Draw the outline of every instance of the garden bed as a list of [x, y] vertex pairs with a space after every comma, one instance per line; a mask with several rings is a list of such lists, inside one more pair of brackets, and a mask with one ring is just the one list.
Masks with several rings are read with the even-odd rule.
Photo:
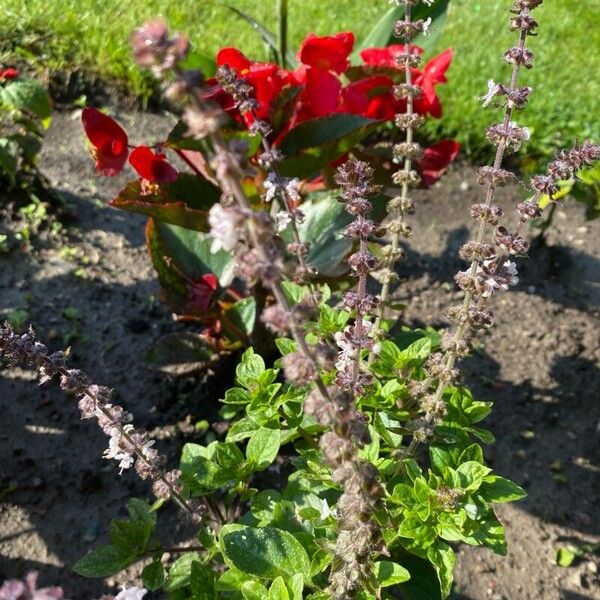
[[[496, 400], [488, 425], [498, 439], [487, 457], [497, 471], [528, 489], [528, 499], [499, 509], [509, 540], [509, 558], [496, 557], [486, 550], [463, 547], [459, 553], [456, 598], [475, 600], [493, 599], [580, 600], [599, 597], [598, 558], [587, 555], [567, 569], [556, 566], [555, 555], [558, 546], [599, 542], [600, 459], [597, 403], [600, 354], [600, 234], [598, 222], [585, 223], [581, 207], [572, 205], [559, 210], [548, 240], [550, 247], [532, 251], [516, 291], [494, 302], [498, 326], [484, 339], [467, 365], [467, 382], [479, 398]], [[97, 179], [83, 148], [78, 114], [57, 114], [41, 157], [40, 167], [71, 204], [72, 229], [64, 241], [36, 241], [29, 252], [16, 250], [0, 257], [0, 310], [25, 309], [36, 330], [55, 347], [71, 344], [74, 364], [119, 390], [121, 403], [158, 439], [166, 454], [176, 461], [183, 443], [200, 437], [193, 424], [204, 418], [214, 421], [220, 386], [228, 381], [169, 380], [150, 371], [140, 361], [144, 349], [160, 335], [183, 327], [171, 321], [167, 308], [155, 299], [159, 288], [144, 245], [142, 217], [108, 208], [98, 201], [108, 199], [127, 178]], [[0, 580], [39, 569], [42, 584], [62, 584], [69, 599], [100, 597], [103, 586], [75, 575], [70, 566], [95, 544], [101, 542], [111, 517], [123, 510], [127, 497], [147, 494], [146, 486], [129, 473], [119, 478], [110, 464], [102, 460], [103, 434], [88, 423], [82, 422], [72, 401], [57, 390], [32, 387], [33, 373], [7, 368], [0, 380], [0, 455], [5, 458], [0, 467]], [[467, 207], [480, 193], [470, 165], [457, 166], [433, 191], [419, 196], [407, 261], [401, 265], [402, 282], [397, 291], [399, 302], [409, 298], [404, 318], [409, 325], [444, 325], [436, 320], [457, 298], [451, 276], [458, 266], [457, 251], [471, 226]], [[160, 116], [136, 114], [123, 117], [124, 126], [135, 123], [137, 141], [169, 129], [170, 121]], [[178, 542], [185, 540], [186, 531], [168, 531]], [[515, 198], [506, 192], [501, 201], [514, 204]]]

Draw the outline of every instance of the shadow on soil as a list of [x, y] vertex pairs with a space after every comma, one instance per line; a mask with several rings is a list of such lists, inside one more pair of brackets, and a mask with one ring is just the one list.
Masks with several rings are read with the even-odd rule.
[[[104, 541], [109, 519], [123, 513], [126, 500], [130, 495], [146, 496], [148, 487], [128, 472], [118, 479], [113, 468], [100, 458], [105, 445], [104, 435], [91, 424], [80, 422], [73, 402], [54, 388], [36, 389], [34, 382], [17, 378], [0, 378], [0, 401], [3, 417], [0, 427], [0, 455], [9, 459], [0, 466], [0, 484], [4, 489], [14, 483], [17, 489], [2, 498], [1, 517], [18, 519], [0, 539], [0, 546], [13, 543], [31, 528], [36, 532], [42, 555], [70, 566], [90, 548]], [[108, 383], [127, 393], [123, 401], [141, 427], [162, 429], [160, 447], [174, 460], [183, 442], [194, 437], [168, 427], [184, 414], [193, 423], [207, 414], [206, 403], [220, 397], [214, 389], [209, 393], [192, 380], [183, 386], [140, 368], [138, 357], [153, 339], [175, 328], [165, 309], [149, 306], [146, 299], [157, 290], [153, 279], [125, 285], [115, 279], [93, 280], [77, 279], [70, 273], [48, 271], [47, 265], [26, 255], [2, 257], [2, 288], [8, 290], [0, 308], [10, 304], [12, 296], [22, 293], [13, 287], [17, 281], [26, 281], [25, 289], [33, 298], [30, 304], [31, 319], [41, 339], [52, 339], [51, 348], [62, 347], [60, 334], [71, 325], [61, 314], [68, 306], [75, 306], [82, 316], [82, 334], [87, 338], [74, 341], [73, 365], [88, 371], [99, 383]], [[596, 434], [599, 367], [591, 361], [576, 355], [555, 357], [550, 370], [556, 385], [540, 389], [528, 382], [516, 386], [500, 378], [500, 365], [483, 351], [466, 360], [466, 382], [482, 400], [493, 396], [496, 406], [486, 425], [497, 435], [498, 445], [485, 451], [497, 471], [523, 485], [530, 495], [520, 506], [543, 520], [568, 525], [584, 534], [600, 534], [600, 523], [592, 518], [589, 500], [598, 496], [598, 480], [589, 469], [600, 460]], [[66, 568], [27, 558], [35, 548], [18, 547], [21, 560], [0, 556], [0, 578], [20, 576], [32, 569], [41, 570], [40, 585], [63, 584], [69, 597], [90, 598], [102, 595], [96, 581], [83, 581]], [[80, 240], [99, 228], [125, 237], [131, 245], [142, 246], [142, 219], [123, 213], [98, 211], [88, 202], [83, 215], [75, 216]], [[467, 228], [452, 230], [441, 257], [419, 254], [407, 247], [409, 271], [400, 274], [413, 279], [428, 273], [436, 280], [446, 282], [457, 267], [456, 250], [466, 240]], [[577, 273], [563, 270], [575, 260], [571, 248], [552, 248], [549, 253], [567, 257], [556, 277], [568, 276], [569, 284], [549, 282], [541, 269], [531, 267], [536, 293], [565, 306], [583, 306], [572, 294], [559, 294], [562, 285], [582, 284]], [[585, 273], [598, 275], [600, 264], [588, 255]], [[564, 591], [564, 600], [586, 600], [590, 597]], [[167, 526], [177, 522], [176, 514], [169, 509], [165, 510]], [[125, 263], [119, 267], [135, 273], [137, 266]], [[175, 539], [181, 532], [172, 526], [170, 533]], [[464, 596], [456, 596], [454, 600], [470, 600]], [[81, 203], [75, 195], [69, 200]]]

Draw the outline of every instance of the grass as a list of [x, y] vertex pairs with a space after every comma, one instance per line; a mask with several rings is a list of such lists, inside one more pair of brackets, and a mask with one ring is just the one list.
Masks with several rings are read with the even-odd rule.
[[[132, 94], [146, 97], [152, 89], [151, 81], [130, 61], [128, 35], [142, 21], [160, 14], [174, 29], [188, 32], [196, 48], [212, 54], [222, 46], [235, 45], [257, 59], [266, 58], [265, 50], [259, 37], [220, 3], [212, 0], [50, 0], [3, 0], [3, 17], [0, 23], [0, 61], [21, 58], [40, 68], [52, 71], [87, 71], [109, 81], [124, 82]], [[533, 129], [534, 138], [527, 148], [531, 159], [546, 156], [554, 147], [571, 144], [577, 137], [600, 139], [598, 100], [600, 96], [600, 0], [580, 2], [548, 0], [535, 14], [541, 24], [540, 38], [531, 38], [531, 47], [537, 55], [535, 70], [523, 74], [522, 83], [536, 87], [529, 108], [519, 120]], [[500, 58], [505, 48], [514, 42], [515, 36], [506, 31], [506, 12], [510, 0], [452, 0], [445, 28], [437, 44], [439, 50], [451, 45], [455, 50], [455, 60], [449, 75], [450, 83], [439, 88], [445, 111], [444, 119], [428, 124], [428, 133], [436, 137], [456, 137], [473, 157], [480, 158], [488, 151], [483, 131], [495, 117], [488, 111], [482, 111], [475, 97], [485, 93], [487, 79], [506, 80], [510, 68]], [[308, 31], [322, 34], [352, 29], [360, 40], [388, 7], [388, 2], [290, 0], [290, 44], [294, 49]], [[236, 0], [235, 6], [252, 14], [275, 30], [276, 0]]]

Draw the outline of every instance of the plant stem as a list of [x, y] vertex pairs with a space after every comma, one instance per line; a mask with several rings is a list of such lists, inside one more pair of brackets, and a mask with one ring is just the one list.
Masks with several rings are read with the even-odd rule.
[[280, 64], [283, 68], [287, 68], [287, 46], [288, 24], [288, 0], [278, 0], [278, 34]]

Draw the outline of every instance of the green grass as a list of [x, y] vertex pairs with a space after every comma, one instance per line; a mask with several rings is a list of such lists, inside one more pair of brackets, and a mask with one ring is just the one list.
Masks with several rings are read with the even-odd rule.
[[[188, 32], [197, 48], [212, 54], [222, 46], [235, 45], [257, 59], [266, 58], [265, 50], [258, 36], [219, 2], [204, 0], [3, 0], [3, 17], [0, 23], [0, 61], [20, 57], [43, 69], [64, 71], [85, 70], [108, 80], [124, 82], [132, 94], [147, 96], [152, 88], [150, 81], [130, 60], [128, 40], [131, 31], [144, 20], [156, 16], [163, 16], [174, 29]], [[527, 148], [533, 158], [545, 155], [554, 147], [571, 144], [578, 136], [600, 139], [599, 101], [600, 93], [600, 0], [548, 0], [535, 14], [541, 25], [539, 38], [531, 38], [531, 47], [536, 54], [536, 68], [523, 74], [522, 82], [536, 88], [529, 107], [518, 120], [534, 130], [534, 138]], [[457, 138], [472, 155], [480, 157], [487, 152], [483, 130], [495, 117], [492, 111], [481, 109], [475, 97], [485, 93], [487, 79], [506, 80], [510, 69], [500, 58], [505, 48], [514, 42], [515, 36], [506, 31], [506, 15], [510, 0], [452, 0], [445, 29], [438, 43], [438, 50], [451, 45], [455, 50], [455, 60], [449, 75], [450, 84], [440, 88], [445, 111], [444, 119], [428, 124], [430, 135]], [[385, 0], [366, 2], [343, 0], [290, 0], [290, 37], [294, 49], [309, 30], [321, 34], [353, 29], [361, 39], [389, 5]], [[237, 0], [234, 4], [240, 9], [249, 12], [275, 30], [276, 0]]]

